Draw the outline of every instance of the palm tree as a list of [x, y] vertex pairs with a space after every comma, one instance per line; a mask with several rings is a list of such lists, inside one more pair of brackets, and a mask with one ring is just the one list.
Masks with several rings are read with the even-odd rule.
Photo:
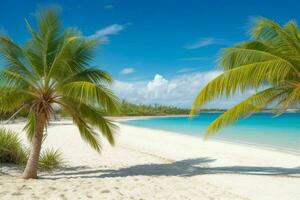
[[82, 37], [77, 29], [71, 28], [63, 30], [56, 11], [52, 9], [47, 9], [40, 12], [36, 30], [26, 21], [27, 27], [31, 34], [32, 38], [26, 42], [25, 46], [20, 46], [5, 36], [0, 36], [0, 51], [4, 68], [0, 73], [0, 113], [6, 113], [14, 111], [19, 111], [23, 109], [28, 110], [28, 116], [26, 124], [24, 128], [31, 143], [31, 149], [28, 161], [23, 174], [23, 178], [37, 178], [38, 161], [45, 129], [50, 119], [54, 114], [54, 108], [59, 107], [71, 116], [78, 128], [82, 138], [93, 148], [97, 151], [101, 151], [101, 146], [99, 136], [93, 129], [95, 127], [100, 130], [103, 136], [107, 138], [110, 143], [114, 144], [114, 138], [113, 136], [115, 125], [111, 122], [102, 116], [106, 113], [110, 113], [118, 111], [118, 98], [107, 88], [112, 82], [111, 76], [106, 72], [94, 67], [89, 64], [94, 58], [95, 49], [99, 42], [97, 39]]
[[238, 44], [231, 48], [224, 49], [219, 60], [219, 64], [224, 72], [220, 75], [208, 83], [200, 92], [195, 99], [192, 106], [191, 115], [195, 114], [208, 102], [213, 100], [232, 97], [235, 93], [239, 92], [245, 95], [249, 90], [254, 89], [256, 93], [242, 101], [225, 112], [209, 125], [206, 133], [206, 137], [217, 132], [221, 128], [226, 126], [234, 122], [240, 118], [248, 116], [265, 108], [270, 107], [279, 114], [289, 108], [299, 106], [300, 100], [300, 31], [295, 21], [290, 21], [283, 26], [271, 20], [264, 18], [259, 18], [256, 22], [251, 30], [252, 40]]

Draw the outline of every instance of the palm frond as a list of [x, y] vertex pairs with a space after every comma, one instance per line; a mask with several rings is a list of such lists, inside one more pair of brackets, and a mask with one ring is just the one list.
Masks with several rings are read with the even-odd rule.
[[101, 70], [97, 68], [87, 68], [71, 76], [66, 77], [61, 83], [64, 84], [76, 81], [84, 81], [93, 83], [98, 84], [111, 84], [112, 82], [113, 81], [111, 76], [105, 71]]
[[284, 90], [273, 88], [269, 88], [258, 93], [244, 100], [222, 114], [215, 120], [210, 124], [208, 128], [205, 136], [206, 138], [210, 135], [215, 133], [220, 129], [231, 124], [237, 120], [243, 117], [248, 116], [253, 113], [259, 111], [263, 108], [264, 108], [285, 92]]
[[4, 70], [0, 71], [0, 85], [3, 87], [7, 87], [23, 89], [27, 87], [31, 87], [36, 90], [36, 86], [32, 79], [22, 76], [21, 74], [10, 71], [9, 68], [6, 70]]
[[78, 104], [77, 106], [72, 104], [72, 101], [69, 101], [65, 102], [62, 100], [59, 102], [58, 102], [67, 112], [72, 118], [74, 122], [78, 128], [82, 139], [89, 144], [92, 148], [98, 152], [102, 151], [101, 150], [101, 142], [99, 136], [96, 132], [93, 131], [92, 127], [88, 125], [88, 123], [83, 117], [78, 109], [77, 110]]
[[228, 70], [245, 65], [256, 63], [264, 62], [272, 60], [276, 60], [287, 63], [286, 64], [286, 65], [290, 65], [290, 67], [294, 68], [294, 66], [289, 61], [284, 59], [279, 56], [278, 56], [272, 52], [267, 52], [269, 51], [273, 51], [269, 49], [266, 52], [267, 48], [268, 47], [262, 47], [262, 43], [260, 43], [260, 45], [253, 46], [255, 47], [259, 46], [260, 49], [251, 49], [249, 48], [254, 44], [248, 44], [244, 43], [240, 46], [246, 46], [246, 48], [235, 47], [233, 48], [228, 48], [224, 49], [219, 60], [219, 64], [221, 68], [225, 70], [225, 71]]
[[283, 28], [285, 31], [286, 32], [299, 43], [300, 42], [299, 29], [299, 28], [295, 20], [292, 20], [288, 22]]
[[104, 137], [113, 145], [114, 143], [114, 134], [116, 129], [116, 125], [109, 120], [103, 117], [103, 112], [93, 106], [80, 102], [77, 100], [72, 98], [66, 97], [60, 100], [62, 101], [61, 105], [65, 105], [68, 104], [68, 107], [72, 107], [82, 118], [86, 123], [91, 125], [92, 128], [97, 128]]
[[20, 47], [10, 39], [4, 36], [0, 36], [0, 52], [4, 58], [4, 65], [10, 69], [10, 71], [15, 72], [27, 77], [34, 77], [34, 73], [31, 71], [29, 66], [28, 65], [27, 59], [22, 48]]
[[50, 77], [59, 77], [63, 74], [67, 73], [71, 73], [74, 72], [74, 69], [70, 68], [67, 64], [66, 66], [65, 63], [68, 59], [72, 59], [68, 53], [65, 52], [68, 51], [72, 48], [72, 43], [77, 42], [75, 41], [80, 39], [80, 37], [78, 36], [73, 36], [71, 37], [65, 38], [59, 42], [61, 42], [61, 45], [58, 45], [57, 50], [56, 48], [56, 53], [55, 57], [53, 61], [49, 67], [49, 71], [47, 74], [47, 78], [49, 81]]
[[252, 34], [255, 39], [266, 41], [270, 42], [278, 47], [286, 54], [295, 55], [299, 56], [300, 54], [300, 44], [288, 33], [290, 32], [286, 32], [284, 28], [281, 28], [279, 24], [274, 21], [264, 18], [260, 18], [256, 23], [252, 30]]
[[[1, 87], [0, 88], [0, 113], [11, 113], [15, 111], [26, 103], [30, 97], [19, 90], [9, 89]], [[16, 98], [17, 97], [19, 98]]]
[[[244, 42], [236, 45], [232, 48], [228, 48], [223, 51], [219, 60], [219, 65], [225, 72], [220, 75], [206, 85], [200, 92], [195, 99], [192, 106], [191, 115], [197, 114], [195, 113], [208, 102], [219, 98], [232, 97], [236, 92], [245, 93], [251, 89], [255, 89], [258, 93], [241, 102], [227, 111], [217, 119], [209, 126], [207, 134], [214, 133], [221, 128], [247, 115], [260, 110], [272, 102], [272, 106], [275, 111], [280, 114], [290, 107], [295, 107], [299, 106], [300, 96], [299, 82], [300, 78], [300, 32], [296, 22], [292, 20], [282, 27], [274, 21], [264, 18], [259, 18], [252, 28], [252, 41]], [[262, 88], [274, 88], [265, 90], [261, 91]]]
[[289, 91], [288, 95], [281, 101], [280, 102], [278, 105], [281, 111], [282, 109], [283, 111], [289, 108], [290, 107], [299, 105], [300, 101], [300, 84], [297, 85]]
[[263, 86], [268, 83], [273, 84], [279, 84], [285, 81], [290, 74], [293, 69], [290, 64], [282, 60], [270, 60], [268, 61], [260, 62], [249, 64], [243, 66], [237, 67], [223, 73], [213, 80], [208, 83], [201, 91], [194, 100], [193, 105], [191, 111], [191, 115], [194, 115], [205, 103], [214, 99], [226, 96], [227, 97], [233, 96], [238, 90], [242, 93], [246, 92], [252, 88], [258, 88], [259, 86]]
[[26, 133], [27, 139], [30, 141], [32, 141], [33, 136], [34, 138], [36, 127], [36, 120], [37, 122], [36, 114], [34, 112], [30, 111], [28, 115], [26, 124], [23, 129]]
[[90, 82], [82, 81], [76, 81], [64, 85], [60, 88], [62, 96], [70, 97], [75, 99], [82, 103], [85, 102], [88, 104], [94, 105], [98, 106], [103, 109], [109, 113], [117, 113], [119, 109], [119, 101], [117, 97], [108, 89], [104, 86], [102, 85], [98, 85]]
[[76, 124], [78, 128], [82, 139], [88, 143], [92, 148], [98, 152], [100, 152], [102, 147], [101, 146], [101, 142], [97, 134], [97, 133], [94, 132], [91, 127], [87, 124], [79, 117], [75, 117], [73, 116], [74, 123]]

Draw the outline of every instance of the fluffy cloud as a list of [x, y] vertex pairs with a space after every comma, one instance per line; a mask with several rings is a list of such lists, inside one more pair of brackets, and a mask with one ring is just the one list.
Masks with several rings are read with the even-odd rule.
[[[146, 81], [138, 81], [132, 82], [116, 81], [114, 85], [113, 89], [120, 98], [135, 103], [152, 104], [156, 103], [168, 105], [173, 105], [181, 107], [190, 107], [194, 99], [200, 90], [211, 80], [217, 76], [222, 72], [219, 71], [209, 71], [205, 72], [201, 72], [185, 74], [178, 76], [168, 80], [161, 75], [157, 73], [152, 80]], [[228, 99], [217, 100], [214, 102], [209, 103], [206, 107], [209, 108], [228, 108], [246, 97], [246, 95], [237, 94], [234, 98]]]
[[122, 69], [120, 73], [125, 75], [133, 73], [135, 71], [134, 68], [130, 67]]
[[121, 31], [125, 29], [125, 26], [118, 24], [113, 24], [111, 25], [106, 27], [98, 30], [92, 35], [91, 35], [88, 37], [95, 38], [101, 38], [103, 42], [109, 42], [109, 40], [108, 36], [111, 35], [115, 35], [119, 33]]

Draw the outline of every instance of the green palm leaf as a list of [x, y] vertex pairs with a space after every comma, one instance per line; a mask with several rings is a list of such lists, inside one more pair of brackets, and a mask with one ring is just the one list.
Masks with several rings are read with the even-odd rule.
[[74, 82], [68, 83], [61, 87], [61, 91], [65, 96], [73, 98], [79, 101], [80, 102], [85, 102], [88, 104], [98, 106], [103, 109], [109, 113], [114, 113], [118, 112], [118, 98], [108, 89], [105, 86], [84, 81], [76, 81]]
[[285, 90], [272, 88], [269, 88], [258, 93], [244, 100], [230, 109], [225, 112], [221, 115], [214, 121], [211, 123], [207, 130], [205, 137], [207, 137], [210, 135], [215, 133], [220, 129], [226, 126], [231, 124], [237, 120], [243, 117], [249, 116], [251, 114], [259, 111], [266, 106], [271, 103], [285, 93]]
[[[218, 117], [208, 128], [206, 136], [216, 132], [221, 128], [233, 123], [240, 118], [261, 110], [271, 105], [276, 111], [280, 113], [289, 108], [299, 106], [300, 96], [300, 91], [299, 87], [300, 83], [300, 31], [295, 21], [291, 21], [282, 27], [276, 22], [263, 18], [257, 21], [252, 29], [252, 35], [253, 41], [243, 42], [234, 47], [223, 50], [219, 61], [219, 65], [225, 72], [220, 75], [206, 85], [200, 92], [194, 100], [191, 111], [191, 116], [195, 115], [205, 104], [216, 99], [233, 97], [237, 92], [244, 94], [253, 89], [259, 92], [236, 105]], [[262, 91], [262, 88], [270, 88]]]
[[32, 139], [34, 136], [36, 129], [36, 120], [37, 122], [36, 114], [34, 112], [30, 111], [28, 115], [26, 124], [23, 129], [27, 134], [27, 137], [29, 141], [32, 141]]

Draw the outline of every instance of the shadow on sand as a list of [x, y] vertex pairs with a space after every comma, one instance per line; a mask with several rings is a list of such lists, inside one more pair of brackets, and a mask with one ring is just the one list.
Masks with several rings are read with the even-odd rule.
[[51, 179], [66, 178], [73, 178], [77, 177], [84, 178], [97, 178], [116, 177], [139, 176], [173, 176], [188, 177], [200, 175], [213, 174], [240, 174], [251, 175], [274, 176], [279, 176], [300, 178], [300, 167], [293, 168], [273, 167], [240, 166], [208, 167], [209, 164], [215, 161], [214, 159], [206, 158], [199, 158], [176, 161], [171, 163], [161, 164], [150, 164], [138, 165], [117, 169], [95, 169], [84, 167], [84, 166], [69, 168], [62, 169], [62, 171], [43, 178]]

